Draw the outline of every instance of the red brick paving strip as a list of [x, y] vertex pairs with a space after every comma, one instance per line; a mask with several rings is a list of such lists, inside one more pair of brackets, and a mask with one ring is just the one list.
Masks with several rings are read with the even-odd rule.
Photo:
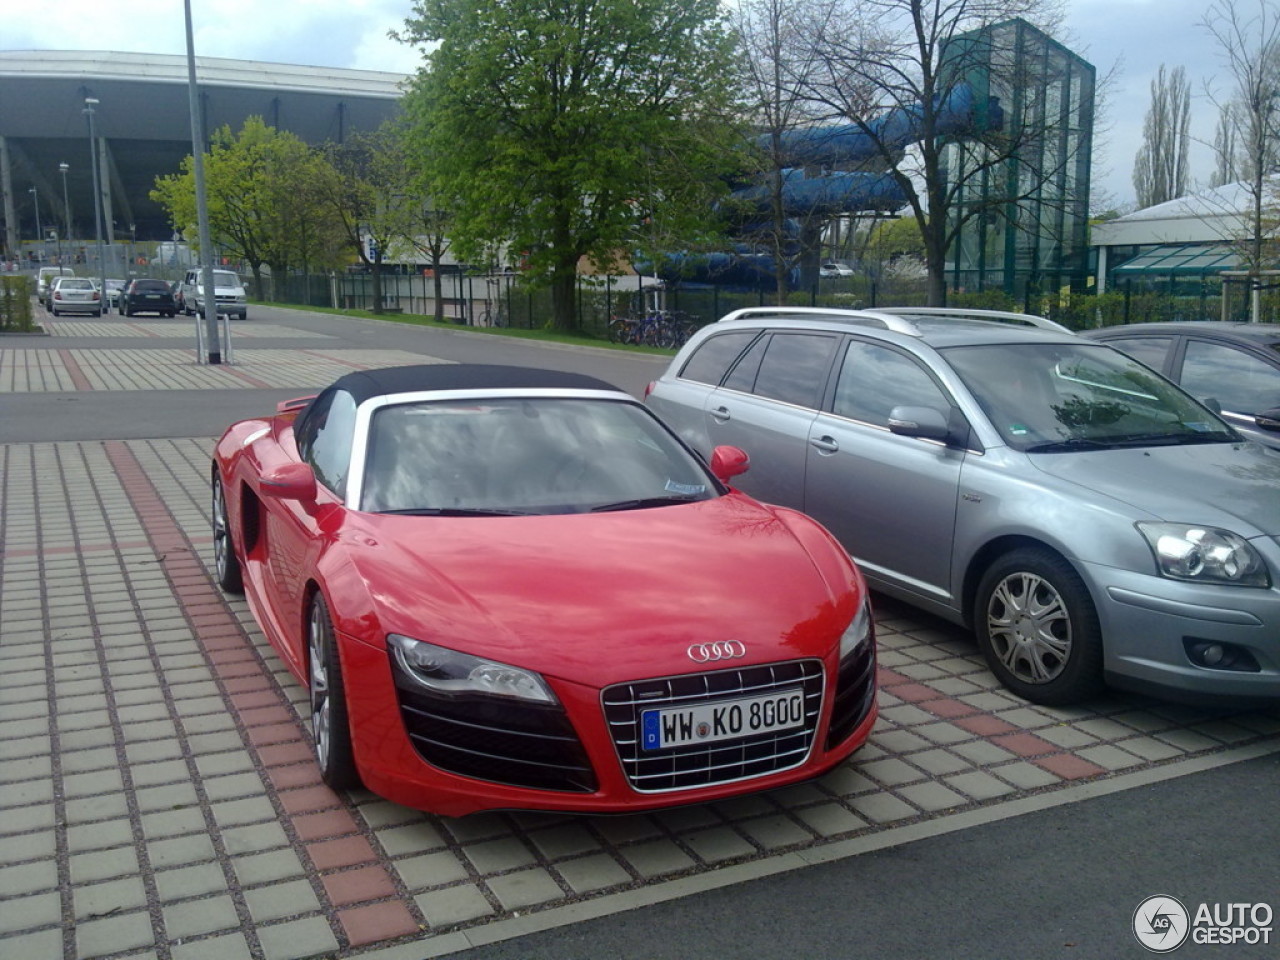
[[984, 738], [1016, 755], [1065, 780], [1081, 779], [1107, 773], [1104, 768], [1059, 747], [1031, 733], [1021, 732], [1018, 727], [1001, 718], [946, 695], [924, 682], [913, 680], [892, 670], [881, 668], [877, 674], [881, 689], [906, 703], [910, 703], [975, 735]]
[[288, 702], [258, 658], [253, 647], [131, 450], [122, 441], [107, 441], [105, 449], [160, 559], [185, 615], [197, 633], [211, 667], [244, 726], [260, 769], [264, 769], [275, 792], [276, 808], [284, 811], [327, 891], [351, 947], [420, 932], [421, 925], [404, 902], [392, 901], [351, 908], [350, 904], [397, 896], [394, 880], [341, 798], [322, 784], [300, 724], [295, 719]]
[[81, 391], [90, 391], [94, 389], [91, 383], [83, 371], [71, 350], [63, 348], [56, 350], [59, 356], [72, 380], [76, 390]]

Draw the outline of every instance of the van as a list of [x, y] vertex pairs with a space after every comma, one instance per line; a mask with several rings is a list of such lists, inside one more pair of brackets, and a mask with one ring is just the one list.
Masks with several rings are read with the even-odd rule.
[[[240, 279], [235, 272], [223, 269], [213, 269], [213, 276], [217, 309], [220, 314], [226, 314], [235, 319], [243, 320], [247, 319], [246, 292]], [[186, 271], [181, 287], [181, 298], [184, 313], [189, 316], [200, 315], [204, 312], [203, 268], [196, 267]]]
[[50, 288], [52, 279], [58, 276], [76, 276], [72, 268], [64, 266], [47, 266], [39, 268], [37, 278], [37, 300], [47, 308], [49, 303]]

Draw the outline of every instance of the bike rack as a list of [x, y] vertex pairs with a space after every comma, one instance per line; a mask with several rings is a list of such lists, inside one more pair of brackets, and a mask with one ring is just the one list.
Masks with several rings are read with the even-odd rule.
[[[230, 364], [234, 362], [231, 336], [230, 317], [228, 313], [218, 311], [216, 320], [220, 322], [221, 354], [223, 364]], [[206, 346], [205, 327], [205, 317], [197, 314], [195, 319], [197, 363], [203, 365], [208, 363]]]

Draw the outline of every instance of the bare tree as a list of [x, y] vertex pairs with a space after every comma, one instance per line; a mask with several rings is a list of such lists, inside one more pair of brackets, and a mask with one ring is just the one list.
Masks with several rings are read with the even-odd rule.
[[1248, 197], [1247, 237], [1236, 237], [1247, 274], [1251, 293], [1251, 318], [1256, 322], [1261, 316], [1261, 272], [1276, 258], [1268, 237], [1269, 176], [1277, 165], [1277, 139], [1280, 134], [1280, 8], [1271, 0], [1215, 0], [1200, 25], [1211, 35], [1234, 86], [1229, 100], [1231, 109], [1222, 113], [1222, 124], [1230, 123], [1237, 145], [1236, 159]]
[[1133, 179], [1139, 208], [1145, 208], [1183, 196], [1186, 192], [1188, 176], [1190, 90], [1184, 67], [1177, 66], [1167, 73], [1163, 63], [1151, 83], [1151, 102], [1144, 121], [1144, 140], [1136, 156]]
[[[1069, 244], [1063, 235], [1028, 244], [1021, 269], [1033, 276], [1056, 251], [1081, 246], [1086, 204], [1094, 73], [1077, 78], [1075, 98], [1051, 92], [1054, 79], [1070, 68], [1067, 52], [1050, 41], [1039, 48], [1055, 56], [1029, 57], [1021, 48], [1031, 24], [1015, 18], [1025, 17], [1051, 30], [1062, 14], [1054, 0], [830, 0], [811, 33], [823, 67], [807, 91], [812, 98], [851, 122], [874, 150], [866, 168], [877, 166], [893, 178], [922, 228], [930, 304], [946, 304], [948, 252], [967, 224], [1001, 222], [1009, 229], [1033, 234], [1055, 229], [1078, 237]], [[870, 106], [864, 95], [868, 88], [878, 92]], [[1045, 202], [1060, 205], [1050, 216], [1043, 209]]]
[[1237, 133], [1238, 123], [1234, 115], [1236, 109], [1232, 103], [1228, 102], [1221, 105], [1212, 148], [1215, 160], [1215, 167], [1208, 186], [1216, 188], [1234, 182], [1240, 179], [1237, 163], [1239, 148]]

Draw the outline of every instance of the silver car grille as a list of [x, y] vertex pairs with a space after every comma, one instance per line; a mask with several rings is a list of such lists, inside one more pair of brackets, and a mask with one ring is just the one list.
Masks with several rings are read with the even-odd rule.
[[[652, 793], [689, 789], [733, 782], [790, 769], [803, 764], [810, 753], [821, 710], [825, 674], [820, 660], [799, 660], [766, 665], [693, 674], [615, 685], [602, 691], [602, 705], [621, 764], [630, 784], [639, 792]], [[796, 688], [803, 690], [804, 722], [802, 726], [703, 744], [699, 743], [648, 751], [642, 748], [642, 713], [670, 707], [694, 706]]]

